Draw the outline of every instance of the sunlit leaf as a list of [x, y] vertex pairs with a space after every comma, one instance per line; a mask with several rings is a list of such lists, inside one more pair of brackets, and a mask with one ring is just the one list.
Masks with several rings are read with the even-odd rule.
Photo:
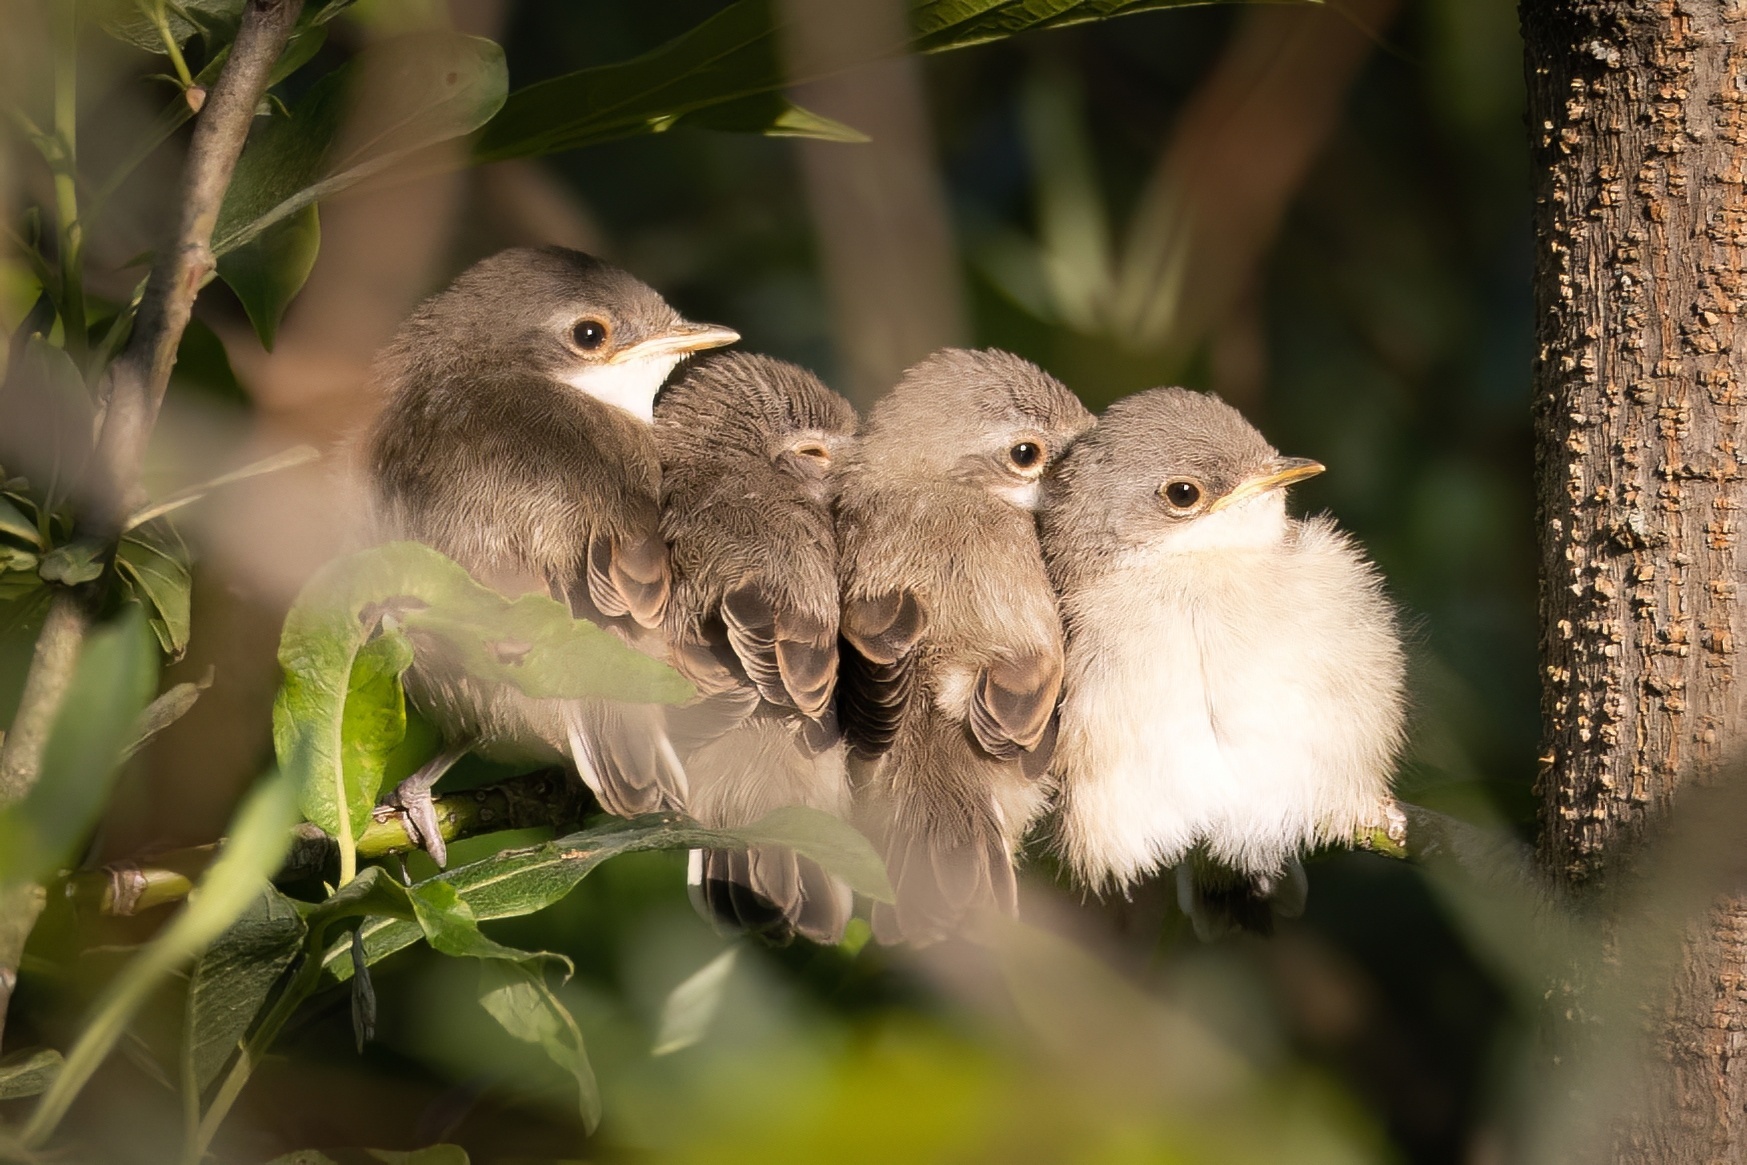
[[63, 1061], [60, 1053], [51, 1049], [26, 1049], [0, 1058], [0, 1100], [15, 1100], [37, 1095], [44, 1091], [62, 1067]]
[[671, 124], [727, 132], [751, 133], [774, 137], [796, 137], [847, 143], [865, 143], [870, 138], [855, 128], [796, 105], [780, 93], [771, 91], [703, 108], [676, 118]]
[[600, 1122], [601, 1104], [599, 1088], [585, 1052], [581, 1031], [565, 1006], [550, 989], [538, 972], [522, 963], [500, 960], [482, 960], [480, 964], [480, 1003], [515, 1040], [538, 1045], [553, 1063], [570, 1075], [577, 1087], [579, 1113], [587, 1131], [592, 1133]]
[[713, 1025], [726, 997], [726, 990], [738, 959], [739, 947], [730, 947], [675, 987], [664, 1003], [657, 1033], [651, 1052], [655, 1057], [671, 1054], [700, 1043]]
[[40, 777], [23, 800], [0, 813], [0, 885], [15, 880], [38, 880], [65, 862], [96, 822], [139, 715], [152, 695], [157, 669], [157, 656], [138, 610], [129, 607], [114, 622], [87, 635], [68, 693], [45, 746]]
[[261, 1011], [270, 993], [301, 948], [307, 930], [302, 916], [291, 901], [273, 889], [266, 890], [208, 947], [193, 969], [186, 1001], [183, 1053], [187, 1074], [202, 1091], [218, 1076]]
[[265, 229], [251, 242], [220, 257], [217, 264], [219, 276], [236, 293], [264, 349], [272, 351], [283, 314], [306, 281], [317, 259], [321, 238], [318, 208], [311, 204]]

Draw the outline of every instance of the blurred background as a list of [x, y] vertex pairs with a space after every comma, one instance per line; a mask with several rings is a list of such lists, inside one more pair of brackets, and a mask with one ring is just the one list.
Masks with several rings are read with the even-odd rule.
[[[368, 360], [413, 305], [473, 260], [511, 243], [557, 242], [599, 253], [654, 284], [688, 316], [733, 325], [750, 348], [805, 363], [865, 407], [913, 360], [944, 343], [1008, 347], [1059, 375], [1093, 407], [1159, 383], [1213, 390], [1248, 413], [1284, 453], [1320, 459], [1331, 471], [1294, 493], [1304, 511], [1331, 510], [1379, 560], [1412, 628], [1414, 731], [1401, 796], [1484, 827], [1529, 834], [1537, 727], [1529, 406], [1531, 253], [1520, 51], [1512, 0], [1333, 0], [1322, 7], [1186, 7], [858, 69], [799, 89], [800, 104], [865, 132], [868, 144], [794, 141], [682, 128], [555, 157], [383, 183], [323, 205], [321, 258], [269, 355], [222, 284], [205, 291], [153, 455], [158, 477], [184, 481], [298, 441], [332, 451], [373, 412]], [[1424, 869], [1367, 854], [1336, 854], [1312, 861], [1309, 909], [1270, 938], [1197, 945], [1163, 885], [1112, 903], [1085, 898], [1038, 860], [1028, 880], [1028, 930], [986, 952], [734, 947], [693, 918], [683, 893], [683, 855], [639, 855], [611, 862], [556, 908], [496, 928], [505, 941], [570, 953], [580, 972], [570, 987], [606, 1097], [606, 1124], [591, 1141], [476, 1006], [469, 974], [418, 949], [380, 967], [380, 1038], [358, 1055], [340, 996], [293, 1028], [218, 1142], [226, 1160], [257, 1161], [303, 1146], [464, 1144], [477, 1160], [1502, 1161], [1534, 998]], [[349, 498], [327, 466], [238, 486], [190, 516], [198, 563], [192, 647], [168, 678], [219, 681], [132, 769], [101, 842], [105, 856], [210, 840], [269, 757], [278, 621], [303, 578], [338, 545]], [[711, 0], [365, 1], [342, 18], [322, 53], [336, 64], [374, 37], [441, 22], [503, 43], [513, 87], [649, 50], [722, 7]], [[89, 237], [96, 295], [123, 298], [164, 217], [176, 158], [142, 168]], [[81, 149], [94, 168], [125, 153], [154, 108], [140, 97], [147, 56], [93, 37]], [[90, 1098], [92, 1135], [129, 1162], [180, 1119], [139, 1069], [119, 1061]], [[903, 20], [891, 2], [789, 0], [794, 71]], [[668, 992], [706, 965], [726, 984], [686, 1046], [657, 1056]], [[4, 267], [0, 325], [15, 329], [36, 295], [26, 270]], [[16, 699], [16, 665], [0, 666], [0, 704]], [[37, 192], [21, 170], [5, 197]]]

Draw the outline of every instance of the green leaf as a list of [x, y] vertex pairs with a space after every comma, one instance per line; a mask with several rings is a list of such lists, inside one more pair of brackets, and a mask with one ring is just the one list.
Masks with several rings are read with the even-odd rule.
[[[683, 816], [669, 813], [616, 820], [536, 846], [503, 851], [476, 863], [451, 869], [417, 884], [420, 889], [439, 883], [451, 884], [478, 921], [527, 915], [559, 901], [602, 862], [619, 854], [651, 850], [736, 847], [744, 843], [733, 835], [700, 827]], [[370, 964], [419, 941], [424, 935], [417, 923], [379, 916], [366, 922], [361, 931]], [[343, 944], [328, 948], [323, 957], [325, 971], [341, 982], [352, 974], [347, 950]]]
[[213, 252], [221, 257], [257, 239], [269, 227], [429, 146], [473, 132], [501, 107], [508, 87], [502, 48], [488, 40], [435, 31], [401, 37], [369, 46], [347, 64], [318, 81], [291, 109], [288, 117], [270, 117], [256, 126], [235, 171], [214, 234]]
[[185, 551], [169, 538], [141, 529], [122, 538], [116, 554], [116, 569], [135, 599], [150, 613], [150, 624], [165, 654], [174, 660], [186, 650], [191, 630], [191, 598], [192, 578]]
[[405, 699], [400, 677], [413, 660], [412, 646], [399, 630], [387, 630], [364, 646], [354, 659], [343, 713], [341, 730], [344, 792], [353, 836], [363, 831], [381, 789], [389, 760], [404, 738], [406, 725]]
[[671, 124], [727, 132], [749, 133], [775, 137], [797, 137], [845, 143], [864, 143], [870, 140], [864, 133], [850, 126], [798, 106], [778, 92], [759, 94], [703, 108], [675, 118]]
[[103, 574], [102, 547], [92, 542], [76, 542], [56, 547], [41, 558], [37, 573], [43, 580], [69, 586], [75, 586], [95, 580]]
[[520, 963], [501, 960], [482, 960], [480, 964], [480, 1003], [514, 1039], [540, 1046], [552, 1062], [571, 1076], [577, 1086], [579, 1111], [586, 1130], [591, 1134], [599, 1124], [601, 1109], [599, 1088], [585, 1051], [581, 1032], [570, 1013], [537, 972]]
[[774, 844], [786, 846], [811, 859], [863, 896], [887, 903], [895, 901], [884, 862], [868, 840], [852, 826], [837, 816], [820, 810], [799, 806], [786, 806], [750, 825], [724, 831], [745, 845]]
[[0, 813], [0, 884], [18, 880], [39, 880], [57, 869], [88, 834], [101, 810], [138, 717], [150, 698], [156, 681], [157, 657], [138, 611], [130, 608], [109, 624], [87, 636], [63, 705], [47, 740], [39, 781], [21, 801]]
[[[691, 687], [667, 666], [633, 650], [604, 629], [572, 618], [566, 609], [544, 594], [508, 599], [476, 583], [462, 567], [435, 551], [415, 543], [395, 543], [332, 562], [310, 581], [287, 617], [278, 653], [285, 681], [274, 707], [274, 741], [281, 767], [297, 781], [307, 817], [350, 847], [373, 805], [386, 755], [404, 732], [404, 705], [391, 705], [391, 665], [403, 666], [399, 647], [377, 648], [387, 654], [357, 673], [354, 665], [378, 616], [396, 613], [409, 632], [483, 680], [510, 684], [533, 698], [611, 697], [634, 702], [678, 702], [690, 697]], [[347, 709], [353, 698], [360, 702], [349, 725]]]
[[[772, 0], [738, 0], [676, 38], [633, 60], [582, 70], [532, 85], [510, 94], [477, 143], [479, 161], [538, 156], [665, 129], [699, 111], [774, 92], [809, 77], [792, 77], [781, 54], [782, 27]], [[907, 51], [933, 53], [983, 43], [1024, 32], [1162, 9], [1193, 6], [1222, 0], [918, 0], [910, 5], [911, 30], [904, 43], [861, 45], [856, 52], [820, 70], [834, 72]], [[774, 124], [731, 120], [727, 127], [770, 133]]]
[[236, 293], [264, 349], [273, 351], [277, 329], [287, 308], [306, 281], [316, 262], [321, 238], [318, 209], [312, 204], [265, 229], [255, 240], [218, 258], [218, 275]]
[[0, 1101], [21, 1099], [37, 1095], [46, 1089], [63, 1066], [62, 1055], [51, 1049], [27, 1049], [0, 1058]]
[[658, 1057], [674, 1053], [702, 1042], [719, 1013], [726, 996], [726, 989], [737, 961], [740, 948], [730, 947], [674, 988], [663, 1005], [658, 1031], [650, 1054]]
[[40, 534], [34, 522], [29, 519], [14, 505], [4, 498], [0, 498], [0, 533], [17, 539], [34, 548], [42, 549]]
[[432, 948], [449, 956], [532, 962], [550, 959], [564, 964], [567, 978], [572, 970], [570, 961], [563, 956], [549, 953], [533, 953], [512, 948], [485, 937], [480, 931], [471, 907], [462, 899], [453, 885], [438, 881], [411, 888], [409, 894], [416, 920]]
[[270, 992], [301, 949], [307, 932], [303, 917], [291, 901], [271, 887], [250, 903], [244, 913], [212, 943], [194, 966], [186, 1001], [183, 1047], [185, 1077], [202, 1093], [224, 1068], [266, 1003]]
[[126, 1031], [141, 1007], [172, 973], [218, 938], [266, 890], [268, 876], [280, 866], [291, 843], [291, 828], [297, 819], [295, 787], [288, 777], [276, 773], [254, 787], [225, 831], [227, 840], [217, 860], [205, 871], [186, 905], [107, 985], [93, 1007], [90, 1019], [67, 1056], [66, 1066], [44, 1095], [22, 1134], [27, 1143], [41, 1143], [49, 1137], [79, 1092]]
[[175, 43], [180, 47], [198, 32], [217, 27], [235, 26], [241, 18], [245, 0], [119, 0], [117, 6], [122, 10], [103, 24], [104, 30], [117, 39], [151, 53], [165, 56], [165, 46], [157, 25], [148, 11], [155, 3], [163, 3], [165, 19]]
[[206, 675], [199, 682], [185, 682], [174, 685], [151, 702], [135, 721], [130, 739], [124, 751], [123, 760], [128, 759], [135, 755], [153, 739], [192, 709], [200, 694], [212, 684], [213, 670], [209, 667]]

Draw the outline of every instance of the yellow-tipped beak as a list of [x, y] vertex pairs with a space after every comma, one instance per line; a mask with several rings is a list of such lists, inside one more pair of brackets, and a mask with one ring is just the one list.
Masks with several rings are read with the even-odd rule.
[[669, 333], [645, 340], [614, 353], [608, 360], [608, 364], [618, 364], [665, 356], [682, 356], [700, 351], [722, 347], [737, 342], [741, 337], [737, 331], [720, 325], [684, 323]]
[[1261, 494], [1284, 488], [1324, 472], [1325, 466], [1310, 458], [1275, 458], [1264, 472], [1242, 481], [1229, 493], [1211, 504], [1207, 512], [1215, 512]]

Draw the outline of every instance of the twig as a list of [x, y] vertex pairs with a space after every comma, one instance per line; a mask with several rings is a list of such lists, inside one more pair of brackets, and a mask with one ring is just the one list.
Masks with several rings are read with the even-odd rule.
[[130, 343], [114, 366], [108, 403], [98, 442], [98, 463], [108, 480], [103, 485], [102, 533], [114, 533], [131, 509], [140, 464], [170, 377], [180, 339], [190, 319], [195, 297], [216, 267], [209, 243], [223, 200], [272, 68], [285, 46], [302, 6], [302, 0], [249, 0], [225, 66], [203, 106], [192, 137], [182, 189], [180, 222], [174, 243], [161, 251], [153, 264]]
[[82, 277], [83, 227], [78, 214], [76, 131], [77, 95], [77, 4], [71, 1], [53, 6], [56, 13], [53, 126], [57, 145], [57, 162], [52, 171], [59, 229], [58, 247], [61, 272], [61, 310], [65, 350], [83, 372], [88, 340]]
[[[181, 216], [174, 244], [160, 254], [149, 277], [132, 341], [116, 365], [98, 445], [99, 507], [90, 524], [102, 535], [118, 534], [136, 489], [139, 468], [196, 295], [215, 265], [208, 247], [214, 224], [271, 70], [286, 44], [303, 0], [249, 0], [231, 54], [208, 99], [191, 140], [182, 192]], [[80, 594], [62, 589], [53, 599], [0, 760], [0, 805], [24, 796], [40, 777], [42, 749], [62, 705], [88, 622]], [[5, 910], [10, 902], [0, 902], [0, 1008], [4, 1016], [22, 947], [36, 916]], [[57, 82], [57, 127], [64, 149], [71, 149], [72, 93], [63, 95]], [[68, 312], [75, 289], [63, 285], [62, 307], [70, 338], [75, 327]], [[29, 888], [3, 888], [3, 897], [30, 893]], [[62, 229], [77, 220], [63, 205]], [[60, 5], [71, 22], [73, 4]], [[78, 328], [83, 326], [83, 306], [78, 307]]]
[[[549, 770], [517, 777], [499, 784], [438, 796], [434, 799], [440, 831], [446, 842], [493, 832], [549, 825], [559, 828], [577, 821], [589, 805], [586, 795], [564, 772]], [[70, 877], [66, 890], [76, 903], [110, 916], [127, 916], [181, 900], [217, 853], [218, 846], [202, 846], [159, 855], [147, 860], [114, 863]], [[274, 880], [282, 884], [330, 876], [339, 854], [335, 840], [317, 827], [307, 824], [298, 826], [290, 852]], [[358, 841], [357, 853], [363, 859], [380, 859], [416, 850], [405, 812], [391, 805], [379, 806]]]

